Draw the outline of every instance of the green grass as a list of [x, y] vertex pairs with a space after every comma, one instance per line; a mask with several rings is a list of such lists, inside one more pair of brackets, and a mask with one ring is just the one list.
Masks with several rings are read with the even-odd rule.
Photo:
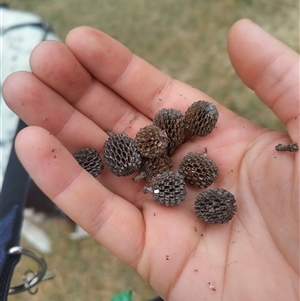
[[[15, 0], [10, 2], [12, 8], [21, 9], [35, 13], [51, 24], [60, 39], [64, 40], [69, 30], [79, 25], [89, 25], [102, 30], [120, 41], [137, 54], [171, 76], [202, 90], [229, 108], [263, 126], [282, 130], [284, 127], [274, 114], [259, 101], [253, 92], [248, 89], [239, 79], [232, 68], [226, 50], [227, 33], [234, 22], [242, 18], [250, 18], [280, 40], [299, 52], [298, 1], [294, 0], [277, 1], [263, 0], [189, 0], [182, 1], [172, 0], [142, 0], [138, 1], [128, 0], [67, 0]], [[49, 268], [57, 273], [56, 279], [42, 284], [39, 294], [33, 297], [27, 294], [16, 297], [11, 297], [9, 301], [36, 300], [110, 300], [111, 296], [123, 290], [132, 289], [136, 292], [136, 300], [146, 300], [155, 294], [150, 287], [133, 272], [91, 239], [74, 242], [67, 241], [67, 230], [52, 223], [50, 227], [45, 225], [55, 242], [54, 252], [47, 257]]]

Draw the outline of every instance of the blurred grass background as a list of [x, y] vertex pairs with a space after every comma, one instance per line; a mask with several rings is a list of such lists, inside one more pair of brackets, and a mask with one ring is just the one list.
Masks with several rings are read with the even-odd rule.
[[[248, 89], [238, 78], [231, 66], [226, 49], [227, 33], [234, 22], [242, 18], [250, 18], [274, 36], [299, 52], [299, 2], [295, 0], [276, 1], [264, 0], [189, 0], [182, 1], [172, 0], [142, 0], [138, 1], [128, 0], [70, 0], [66, 1], [56, 0], [12, 0], [7, 2], [13, 8], [32, 12], [40, 16], [53, 27], [60, 39], [64, 40], [69, 30], [77, 26], [86, 25], [95, 27], [107, 33], [123, 43], [132, 51], [171, 76], [200, 89], [234, 111], [263, 126], [276, 129], [284, 129], [284, 127], [274, 114], [259, 101], [253, 92]], [[67, 239], [71, 225], [60, 220], [56, 221], [50, 220], [43, 226], [52, 238], [54, 243], [54, 252], [46, 257], [50, 269], [55, 271], [56, 278], [41, 285], [39, 294], [33, 297], [26, 293], [9, 299], [13, 301], [20, 300], [109, 300], [115, 294], [123, 290], [132, 289], [135, 293], [136, 300], [146, 300], [155, 295], [151, 288], [134, 272], [119, 261], [91, 239], [74, 242]]]

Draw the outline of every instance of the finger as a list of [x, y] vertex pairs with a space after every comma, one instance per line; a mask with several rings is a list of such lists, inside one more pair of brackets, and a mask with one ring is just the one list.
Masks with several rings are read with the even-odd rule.
[[163, 107], [172, 107], [184, 112], [191, 103], [200, 99], [204, 99], [214, 102], [213, 100], [203, 93], [183, 83], [174, 80], [145, 61], [131, 53], [126, 47], [107, 35], [95, 29], [87, 27], [80, 27], [71, 31], [68, 35], [66, 41], [67, 45], [78, 60], [93, 76], [113, 90], [139, 111], [151, 119], [158, 110]]
[[65, 44], [55, 41], [45, 41], [37, 46], [33, 51], [30, 58], [31, 69], [36, 76], [47, 85], [53, 89], [78, 110], [101, 127], [105, 131], [122, 132], [125, 128], [129, 135], [133, 121], [139, 126], [144, 125], [150, 121], [112, 90], [102, 83], [94, 79], [80, 63]]
[[107, 139], [107, 135], [94, 123], [76, 110], [58, 94], [32, 74], [28, 72], [17, 72], [8, 77], [5, 82], [3, 88], [3, 95], [7, 104], [26, 124], [40, 126], [48, 130], [54, 135], [72, 152], [82, 148], [91, 147], [101, 151], [104, 139]]
[[293, 136], [297, 139], [299, 108], [299, 55], [282, 43], [271, 36], [257, 25], [248, 20], [242, 20], [234, 24], [230, 31], [228, 38], [228, 50], [233, 65], [237, 73], [246, 85], [255, 91], [257, 95], [267, 106], [271, 108], [278, 117], [286, 124], [288, 129]]
[[53, 135], [49, 135], [49, 132], [39, 127], [28, 127], [19, 133], [16, 140], [16, 151], [21, 161], [36, 183], [45, 193], [52, 200], [72, 219], [103, 245], [122, 260], [131, 265], [136, 266], [143, 245], [144, 235], [144, 224], [141, 212], [134, 206], [105, 188], [95, 179], [81, 168], [69, 152]]
[[[67, 42], [72, 52], [62, 43], [54, 42], [45, 42], [36, 47], [31, 56], [31, 66], [34, 74], [60, 94], [85, 115], [96, 123], [105, 131], [120, 132], [124, 131], [133, 137], [140, 128], [150, 123], [155, 113], [162, 107], [174, 107], [184, 113], [188, 105], [197, 100], [204, 99], [215, 103], [222, 115], [219, 121], [220, 128], [225, 129], [228, 119], [232, 120], [233, 114], [200, 91], [177, 81], [171, 81], [172, 85], [165, 85], [164, 81], [170, 78], [141, 59], [135, 56], [124, 46], [110, 37], [94, 29], [83, 27], [72, 30]], [[99, 80], [84, 80], [89, 87], [83, 87], [76, 89], [66, 89], [69, 83], [78, 82], [79, 78], [74, 79], [73, 74], [87, 72], [82, 70], [78, 67], [85, 68]], [[125, 66], [129, 57], [135, 57], [129, 72], [125, 71], [120, 66]], [[78, 40], [87, 39], [83, 44], [77, 43], [72, 44], [72, 35]], [[159, 93], [161, 98], [153, 98], [153, 93]], [[60, 74], [61, 66], [64, 66], [64, 72]], [[116, 84], [110, 84], [114, 76]], [[48, 63], [48, 57], [52, 57], [51, 64]], [[122, 76], [122, 82], [116, 79]], [[93, 40], [96, 34], [97, 40]], [[123, 83], [126, 77], [126, 85]]]
[[[107, 134], [93, 122], [72, 106], [67, 102], [58, 94], [32, 74], [28, 72], [19, 72], [13, 74], [7, 79], [3, 88], [3, 95], [9, 107], [27, 124], [43, 127], [56, 136], [71, 153], [87, 147], [93, 148], [101, 153], [103, 148], [104, 141], [107, 140]], [[143, 202], [141, 199], [142, 192], [137, 194], [136, 190], [143, 190], [140, 186], [127, 179], [127, 183], [128, 189], [122, 189], [124, 179], [116, 177], [105, 168], [102, 174], [98, 178], [102, 184], [115, 193], [129, 200], [140, 208]]]

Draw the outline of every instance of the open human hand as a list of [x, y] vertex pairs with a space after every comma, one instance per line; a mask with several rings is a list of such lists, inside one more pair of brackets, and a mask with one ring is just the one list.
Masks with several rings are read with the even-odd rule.
[[[69, 33], [65, 44], [54, 41], [43, 42], [32, 52], [31, 61], [32, 73], [20, 72], [11, 75], [4, 84], [3, 95], [9, 107], [30, 126], [20, 132], [16, 140], [16, 149], [20, 159], [34, 180], [47, 195], [78, 224], [103, 245], [122, 260], [136, 269], [139, 274], [150, 283], [160, 296], [166, 300], [250, 300], [299, 300], [299, 153], [278, 152], [273, 148], [279, 143], [299, 142], [299, 55], [248, 20], [241, 20], [232, 27], [228, 39], [228, 50], [234, 68], [244, 83], [256, 92], [257, 96], [275, 113], [286, 126], [287, 132], [280, 132], [263, 128], [237, 115], [219, 104], [201, 91], [173, 79], [133, 54], [121, 44], [98, 30], [80, 26]], [[210, 135], [186, 142], [177, 149], [173, 156], [173, 168], [177, 168], [184, 155], [191, 151], [203, 152], [205, 147], [219, 169], [218, 177], [211, 187], [223, 187], [236, 196], [238, 211], [229, 224], [217, 225], [207, 224], [197, 219], [193, 208], [195, 197], [200, 191], [187, 185], [187, 198], [181, 205], [173, 207], [163, 207], [152, 201], [151, 196], [143, 194], [143, 183], [133, 183], [129, 177], [121, 178], [114, 176], [106, 167], [97, 180], [81, 168], [71, 154], [87, 146], [101, 151], [108, 131], [115, 133], [124, 132], [133, 137], [140, 128], [150, 123], [158, 110], [165, 107], [179, 109], [183, 114], [188, 106], [200, 99], [212, 102], [217, 106], [220, 115], [217, 126]]]

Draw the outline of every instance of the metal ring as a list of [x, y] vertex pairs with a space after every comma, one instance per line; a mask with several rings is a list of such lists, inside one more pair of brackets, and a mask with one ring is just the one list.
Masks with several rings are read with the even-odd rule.
[[34, 278], [33, 278], [29, 281], [25, 281], [22, 284], [11, 287], [8, 294], [16, 294], [24, 291], [29, 290], [43, 280], [47, 270], [47, 265], [45, 261], [42, 257], [38, 257], [35, 253], [23, 247], [19, 246], [16, 246], [9, 249], [8, 254], [13, 255], [23, 255], [31, 258], [37, 262], [39, 266], [38, 272], [34, 274]]
[[[23, 278], [24, 284], [28, 287], [28, 292], [33, 295], [37, 293], [39, 287], [37, 283], [36, 285], [36, 274], [31, 270], [27, 270], [23, 276]], [[35, 283], [33, 287], [29, 285], [33, 281]]]

